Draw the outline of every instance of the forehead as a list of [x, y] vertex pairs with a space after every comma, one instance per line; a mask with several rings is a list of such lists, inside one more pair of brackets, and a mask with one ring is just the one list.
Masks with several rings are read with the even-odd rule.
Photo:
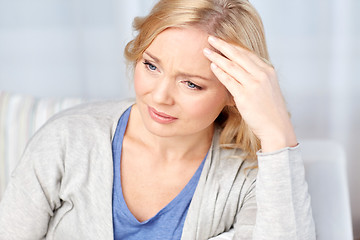
[[189, 26], [187, 27], [172, 27], [168, 28], [160, 33], [155, 39], [157, 41], [166, 41], [169, 39], [182, 41], [185, 39], [189, 41], [196, 41], [193, 43], [200, 43], [199, 39], [203, 41], [200, 42], [205, 43], [208, 35], [205, 31], [199, 29], [199, 28]]
[[163, 64], [170, 65], [183, 68], [182, 70], [191, 71], [210, 71], [210, 62], [203, 54], [203, 49], [206, 47], [210, 47], [208, 43], [207, 39], [209, 35], [205, 32], [196, 28], [189, 27], [187, 28], [170, 28], [165, 30], [156, 37], [152, 43], [145, 52], [148, 52], [153, 55], [160, 60]]

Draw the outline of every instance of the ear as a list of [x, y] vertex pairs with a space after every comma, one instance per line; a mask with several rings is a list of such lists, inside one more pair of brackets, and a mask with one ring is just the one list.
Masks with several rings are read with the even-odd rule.
[[231, 106], [232, 107], [236, 105], [236, 104], [233, 97], [230, 93], [229, 91], [228, 94], [227, 99], [226, 106]]

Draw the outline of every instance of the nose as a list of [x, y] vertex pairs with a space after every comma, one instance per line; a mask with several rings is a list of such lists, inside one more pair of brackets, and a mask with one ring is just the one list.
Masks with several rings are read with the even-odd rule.
[[154, 102], [160, 104], [172, 105], [174, 102], [173, 86], [171, 78], [170, 78], [165, 77], [160, 80], [159, 81], [156, 87], [153, 89], [152, 96]]

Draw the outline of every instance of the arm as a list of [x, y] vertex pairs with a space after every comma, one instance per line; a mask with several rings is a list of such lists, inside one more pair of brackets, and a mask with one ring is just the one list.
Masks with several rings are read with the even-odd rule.
[[259, 171], [258, 171], [256, 195], [258, 207], [257, 217], [254, 232], [253, 239], [304, 239], [308, 240], [315, 239], [315, 229], [312, 215], [310, 197], [308, 193], [308, 187], [305, 178], [304, 168], [300, 152], [299, 146], [291, 148], [287, 148], [274, 152], [265, 154], [261, 153], [258, 154]]
[[31, 141], [25, 151], [20, 163], [12, 174], [4, 196], [0, 204], [0, 239], [5, 239], [9, 240], [14, 239], [41, 239], [45, 238], [49, 222], [54, 210], [60, 205], [60, 201], [57, 195], [58, 188], [60, 187], [60, 175], [62, 167], [60, 157], [52, 152], [57, 143], [56, 136], [51, 136], [42, 130], [41, 133], [36, 135]]
[[[258, 153], [259, 170], [257, 179], [256, 200], [254, 191], [248, 194], [253, 194], [253, 198], [249, 197], [240, 210], [234, 226], [235, 232], [233, 239], [249, 239], [250, 233], [245, 237], [241, 236], [247, 231], [242, 229], [244, 224], [250, 226], [255, 218], [256, 220], [252, 239], [315, 239], [314, 228], [311, 211], [310, 201], [305, 180], [303, 164], [298, 150], [296, 137], [287, 111], [285, 102], [282, 96], [274, 68], [265, 62], [255, 54], [241, 47], [230, 44], [220, 39], [210, 37], [209, 42], [211, 46], [220, 51], [224, 56], [208, 49], [204, 49], [204, 54], [211, 62], [211, 69], [218, 79], [226, 87], [233, 97], [236, 107], [251, 130], [261, 142], [262, 152]], [[255, 201], [257, 205], [257, 213], [250, 218], [244, 219], [249, 208], [254, 211]]]
[[258, 153], [259, 170], [255, 189], [255, 182], [253, 183], [241, 208], [237, 215], [235, 224], [231, 230], [211, 239], [211, 240], [254, 239], [301, 239], [308, 240], [315, 239], [315, 230], [311, 210], [310, 198], [307, 191], [308, 189], [304, 174], [304, 169], [301, 157], [299, 146], [292, 148], [285, 148], [275, 152], [266, 154]]

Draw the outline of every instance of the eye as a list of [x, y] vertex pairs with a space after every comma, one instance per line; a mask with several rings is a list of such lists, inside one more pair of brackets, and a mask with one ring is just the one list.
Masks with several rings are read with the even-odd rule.
[[157, 67], [146, 60], [142, 63], [146, 66], [147, 69], [151, 71], [155, 71], [157, 68]]
[[185, 81], [184, 83], [186, 84], [188, 88], [193, 89], [201, 90], [203, 88], [195, 84], [190, 81]]

